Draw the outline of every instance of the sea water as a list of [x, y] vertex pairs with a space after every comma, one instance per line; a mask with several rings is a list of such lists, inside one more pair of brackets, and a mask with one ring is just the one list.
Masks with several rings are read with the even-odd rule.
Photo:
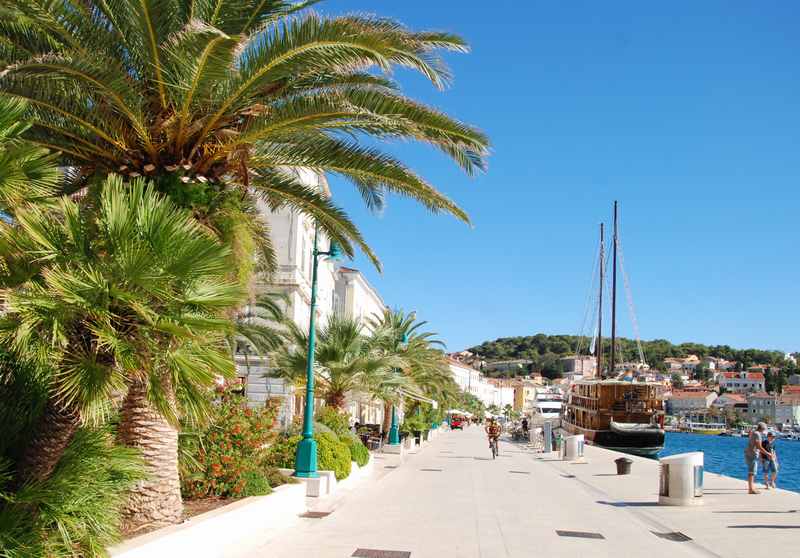
[[[729, 437], [723, 436], [668, 432], [666, 436], [665, 447], [658, 455], [659, 457], [695, 451], [704, 451], [704, 466], [707, 471], [746, 480], [747, 471], [744, 459], [744, 450], [747, 444], [747, 438]], [[800, 441], [779, 440], [774, 444], [778, 457], [779, 472], [776, 484], [780, 488], [800, 492]], [[759, 462], [758, 483], [764, 482]]]

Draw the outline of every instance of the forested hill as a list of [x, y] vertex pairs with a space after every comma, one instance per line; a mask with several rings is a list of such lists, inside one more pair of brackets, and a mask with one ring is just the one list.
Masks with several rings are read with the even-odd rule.
[[[534, 361], [534, 369], [544, 371], [556, 369], [558, 357], [574, 354], [580, 338], [572, 335], [548, 335], [540, 333], [532, 336], [510, 337], [496, 339], [468, 349], [488, 362], [511, 359], [528, 359]], [[652, 367], [662, 368], [663, 360], [668, 357], [682, 357], [694, 354], [700, 357], [712, 356], [741, 362], [745, 367], [754, 364], [784, 364], [784, 353], [772, 350], [752, 349], [736, 349], [726, 345], [709, 346], [697, 343], [684, 343], [677, 345], [662, 339], [641, 342], [646, 360]], [[622, 352], [621, 361], [638, 361], [638, 353], [635, 340], [619, 338], [617, 348]], [[587, 351], [588, 339], [582, 338], [583, 354]], [[609, 340], [604, 339], [605, 353], [608, 354]]]

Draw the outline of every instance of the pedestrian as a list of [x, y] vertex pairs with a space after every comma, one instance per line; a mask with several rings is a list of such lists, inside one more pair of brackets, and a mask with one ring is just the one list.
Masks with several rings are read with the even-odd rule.
[[777, 456], [775, 448], [776, 436], [771, 432], [767, 434], [767, 440], [762, 443], [764, 450], [769, 453], [769, 458], [762, 456], [761, 460], [761, 464], [764, 475], [764, 479], [765, 489], [776, 488], [775, 480], [776, 480], [778, 469]]
[[754, 482], [757, 472], [758, 461], [760, 457], [768, 457], [771, 455], [765, 451], [762, 444], [762, 438], [767, 429], [766, 423], [759, 422], [756, 428], [749, 433], [747, 445], [744, 452], [745, 460], [748, 471], [748, 494], [756, 494], [760, 493], [754, 488]]
[[527, 437], [529, 429], [529, 425], [527, 417], [523, 417], [521, 422], [521, 426], [523, 431], [526, 436]]

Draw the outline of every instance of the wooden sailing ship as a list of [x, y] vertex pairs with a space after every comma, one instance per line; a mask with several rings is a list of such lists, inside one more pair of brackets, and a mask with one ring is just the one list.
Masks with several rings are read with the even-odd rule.
[[[641, 455], [654, 455], [663, 448], [665, 435], [664, 431], [663, 386], [655, 383], [626, 381], [610, 378], [604, 371], [604, 361], [602, 335], [603, 298], [605, 250], [604, 245], [604, 226], [600, 226], [600, 293], [598, 299], [598, 336], [595, 353], [599, 378], [578, 380], [570, 386], [562, 415], [562, 428], [572, 434], [583, 434], [588, 443], [620, 451]], [[617, 258], [618, 237], [617, 216], [617, 202], [614, 207], [613, 258], [611, 316], [611, 345], [609, 359], [610, 376], [615, 374]]]

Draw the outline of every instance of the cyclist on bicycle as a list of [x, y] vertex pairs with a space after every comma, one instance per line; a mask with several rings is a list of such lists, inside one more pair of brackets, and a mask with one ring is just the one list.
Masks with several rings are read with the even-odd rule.
[[485, 428], [485, 432], [487, 433], [489, 444], [490, 450], [492, 447], [492, 443], [495, 442], [496, 443], [500, 436], [502, 431], [500, 424], [492, 417]]

